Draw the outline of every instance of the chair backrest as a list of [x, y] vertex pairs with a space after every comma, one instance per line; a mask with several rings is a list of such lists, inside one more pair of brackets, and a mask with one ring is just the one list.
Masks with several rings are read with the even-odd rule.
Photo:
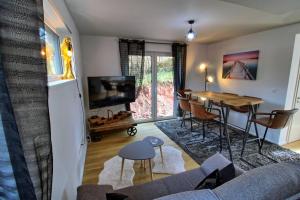
[[200, 103], [195, 101], [190, 101], [191, 111], [192, 115], [196, 118], [198, 118], [202, 119], [206, 118], [207, 114], [207, 112], [203, 104]]
[[270, 128], [276, 129], [280, 129], [285, 127], [289, 122], [294, 114], [299, 110], [297, 109], [294, 109], [290, 110], [275, 110], [271, 112], [274, 114], [275, 114], [273, 118], [272, 123], [270, 126]]
[[193, 90], [189, 89], [185, 89], [177, 91], [177, 96], [184, 98], [190, 98], [191, 95], [186, 95], [185, 92], [190, 92]]
[[179, 103], [180, 108], [184, 111], [189, 111], [190, 113], [191, 110], [189, 100], [190, 99], [186, 98], [178, 97]]

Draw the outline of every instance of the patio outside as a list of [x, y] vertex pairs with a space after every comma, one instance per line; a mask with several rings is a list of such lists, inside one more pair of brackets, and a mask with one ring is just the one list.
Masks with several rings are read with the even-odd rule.
[[[172, 57], [166, 56], [157, 56], [157, 117], [159, 118], [164, 117], [173, 116], [174, 95], [173, 74], [173, 61]], [[140, 94], [134, 103], [131, 103], [131, 110], [137, 112], [132, 115], [135, 120], [143, 120], [152, 118], [152, 88], [151, 57], [146, 55], [145, 60], [145, 66], [143, 83]]]

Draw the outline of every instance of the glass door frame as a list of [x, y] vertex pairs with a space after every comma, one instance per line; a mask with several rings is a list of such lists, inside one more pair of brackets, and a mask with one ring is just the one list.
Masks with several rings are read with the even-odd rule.
[[157, 121], [163, 120], [172, 119], [176, 118], [175, 113], [175, 99], [176, 97], [175, 95], [176, 93], [174, 89], [173, 94], [173, 103], [174, 101], [173, 108], [173, 114], [172, 116], [164, 117], [157, 117], [157, 57], [160, 56], [165, 56], [172, 57], [172, 53], [166, 52], [157, 52], [149, 51], [145, 53], [145, 56], [150, 56], [151, 58], [151, 118], [147, 119], [137, 120], [138, 123], [143, 123]]

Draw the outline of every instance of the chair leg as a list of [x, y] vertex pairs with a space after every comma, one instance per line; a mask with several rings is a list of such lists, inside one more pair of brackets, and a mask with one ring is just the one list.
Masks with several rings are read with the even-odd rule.
[[206, 126], [205, 121], [202, 121], [203, 137], [203, 140], [205, 140], [206, 132], [205, 126], [205, 124]]
[[246, 133], [248, 126], [248, 125], [250, 122], [251, 112], [248, 112], [247, 120], [245, 129], [245, 133]]
[[[261, 143], [258, 131], [257, 124], [254, 122], [255, 131], [258, 145], [258, 148], [260, 149]], [[260, 151], [260, 150], [259, 150], [259, 151]]]
[[260, 144], [259, 151], [260, 155], [261, 153], [261, 152], [265, 139], [266, 135], [268, 131], [268, 127], [266, 127], [263, 138]]
[[192, 133], [193, 129], [193, 120], [191, 118], [191, 125], [190, 130]]
[[192, 128], [192, 114], [193, 113], [189, 112], [190, 118], [190, 124]]
[[181, 126], [182, 128], [185, 120], [185, 113], [187, 112], [183, 111], [182, 112], [182, 116], [183, 114], [182, 119]]

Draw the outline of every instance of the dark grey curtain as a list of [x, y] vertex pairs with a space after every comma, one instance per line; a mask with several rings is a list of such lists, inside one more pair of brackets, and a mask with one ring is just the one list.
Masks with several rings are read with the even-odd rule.
[[[186, 67], [186, 62], [187, 46], [186, 44], [173, 43], [172, 46], [172, 52], [174, 67], [174, 87], [176, 92], [185, 88]], [[177, 98], [175, 98], [175, 104], [176, 115], [178, 116], [182, 116], [182, 112], [179, 106]]]
[[[120, 39], [119, 41], [120, 61], [121, 67], [121, 71], [123, 76], [135, 76], [136, 82], [136, 98], [138, 97], [140, 92], [143, 80], [144, 71], [144, 67], [145, 45], [145, 41], [132, 40]], [[126, 104], [126, 109], [130, 111], [130, 108], [129, 104]]]
[[0, 116], [0, 152], [1, 156], [0, 163], [0, 199], [22, 199], [26, 200], [43, 199], [51, 199], [52, 173], [52, 156], [48, 104], [47, 74], [45, 58], [41, 54], [41, 50], [45, 45], [42, 37], [44, 33], [43, 10], [42, 0], [0, 0]]

